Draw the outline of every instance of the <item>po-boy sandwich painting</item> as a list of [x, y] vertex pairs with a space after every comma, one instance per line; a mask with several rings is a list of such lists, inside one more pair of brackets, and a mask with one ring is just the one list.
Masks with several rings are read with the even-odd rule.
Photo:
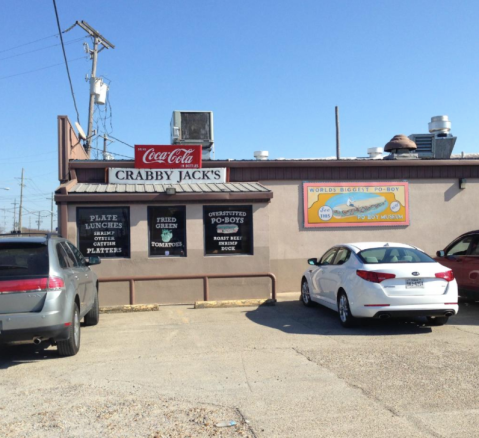
[[303, 184], [304, 210], [304, 227], [352, 227], [375, 226], [399, 226], [409, 225], [408, 182], [326, 183], [316, 183], [308, 182]]

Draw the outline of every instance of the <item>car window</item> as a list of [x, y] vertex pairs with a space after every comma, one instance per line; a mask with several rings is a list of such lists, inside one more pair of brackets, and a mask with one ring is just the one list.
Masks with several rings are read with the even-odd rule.
[[69, 247], [66, 242], [62, 242], [61, 245], [64, 250], [66, 256], [67, 262], [68, 267], [74, 267], [78, 265], [78, 263], [74, 255]]
[[476, 238], [477, 237], [473, 235], [469, 235], [455, 243], [447, 250], [446, 255], [449, 256], [455, 256], [466, 255], [471, 244]]
[[71, 263], [71, 255], [69, 259], [69, 257], [61, 243], [57, 243], [56, 248], [57, 253], [59, 262], [61, 268], [65, 269], [74, 266], [69, 264]]
[[476, 256], [478, 256], [479, 254], [479, 235], [477, 235], [475, 239], [471, 244], [469, 248], [469, 255]]
[[414, 248], [393, 247], [381, 248], [373, 248], [365, 250], [359, 252], [358, 255], [363, 262], [367, 264], [405, 263], [436, 263], [433, 259], [424, 253]]
[[320, 262], [321, 265], [329, 265], [333, 263], [334, 257], [336, 253], [337, 249], [338, 248], [333, 248], [326, 252], [321, 259]]
[[337, 265], [341, 265], [348, 261], [350, 257], [351, 252], [348, 249], [344, 248], [340, 248], [337, 252], [336, 259], [335, 257], [334, 264]]
[[27, 242], [6, 242], [0, 244], [0, 278], [16, 276], [29, 276], [48, 275], [49, 271], [48, 247], [44, 244]]
[[67, 241], [66, 243], [73, 253], [74, 254], [77, 261], [77, 265], [80, 267], [86, 267], [86, 263], [84, 258], [80, 251], [70, 242]]

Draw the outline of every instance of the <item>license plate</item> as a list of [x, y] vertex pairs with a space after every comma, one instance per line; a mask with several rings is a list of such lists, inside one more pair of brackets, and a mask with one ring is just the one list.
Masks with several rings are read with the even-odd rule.
[[406, 282], [406, 288], [422, 288], [424, 287], [423, 280], [421, 279], [407, 279]]

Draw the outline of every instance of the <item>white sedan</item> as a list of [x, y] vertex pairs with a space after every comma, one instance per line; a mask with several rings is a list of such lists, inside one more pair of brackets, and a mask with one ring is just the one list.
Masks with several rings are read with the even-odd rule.
[[381, 318], [422, 316], [427, 317], [431, 325], [444, 325], [450, 316], [458, 313], [458, 287], [452, 271], [434, 260], [417, 248], [405, 244], [381, 242], [360, 243], [336, 245], [325, 253], [320, 260], [313, 258], [308, 260], [310, 267], [303, 275], [301, 286], [301, 299], [306, 306], [310, 306], [314, 301], [338, 312], [342, 325], [348, 327], [353, 326], [356, 318]]

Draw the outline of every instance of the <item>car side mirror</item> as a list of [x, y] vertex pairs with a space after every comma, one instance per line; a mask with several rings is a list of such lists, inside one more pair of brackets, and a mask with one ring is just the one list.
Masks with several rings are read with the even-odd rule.
[[309, 265], [313, 265], [314, 266], [319, 264], [317, 258], [310, 258], [309, 260], [308, 258], [308, 263]]
[[97, 256], [92, 256], [90, 257], [85, 259], [86, 263], [87, 266], [96, 265], [100, 264], [101, 262], [100, 258]]
[[440, 250], [436, 252], [436, 255], [439, 257], [445, 257], [445, 252], [444, 250]]

